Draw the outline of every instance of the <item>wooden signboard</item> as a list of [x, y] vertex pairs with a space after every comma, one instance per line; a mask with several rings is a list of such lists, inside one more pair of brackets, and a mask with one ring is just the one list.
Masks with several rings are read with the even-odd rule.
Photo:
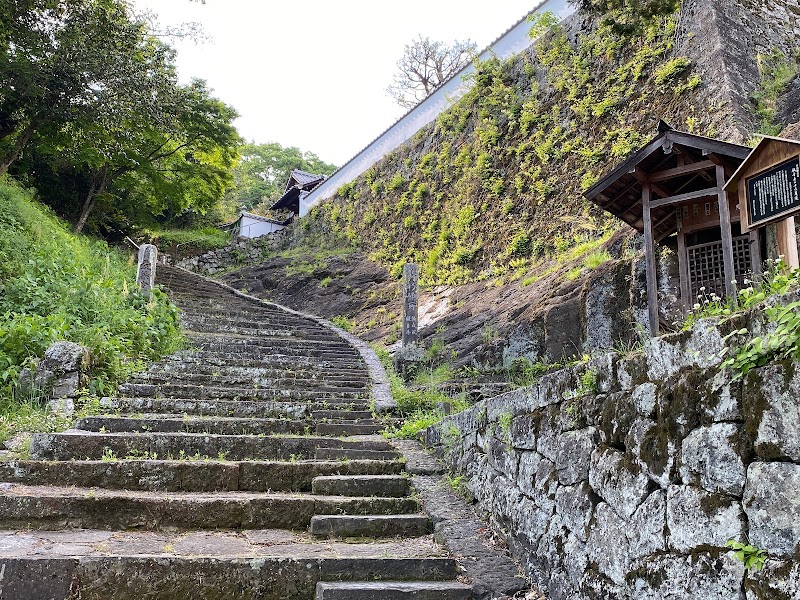
[[800, 266], [795, 228], [795, 215], [800, 214], [800, 141], [770, 137], [764, 137], [745, 160], [734, 175], [725, 185], [726, 191], [739, 194], [742, 233], [773, 223], [777, 226], [778, 249], [788, 267], [793, 268]]
[[797, 214], [800, 210], [800, 157], [796, 157], [752, 177], [746, 178], [748, 211], [750, 219], [749, 224], [751, 228], [761, 226]]

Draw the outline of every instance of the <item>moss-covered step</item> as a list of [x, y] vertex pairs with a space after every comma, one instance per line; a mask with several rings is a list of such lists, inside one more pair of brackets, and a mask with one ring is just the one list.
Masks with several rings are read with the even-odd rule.
[[[400, 461], [355, 460], [351, 461], [289, 461], [152, 460], [132, 459], [128, 460], [16, 461], [0, 462], [0, 481], [6, 483], [18, 483], [35, 486], [47, 485], [172, 492], [263, 491], [312, 491], [314, 479], [325, 476], [395, 476], [403, 472], [404, 463]], [[403, 497], [408, 494], [391, 494], [393, 488], [387, 485], [375, 492], [356, 494], [353, 488], [330, 486], [327, 492], [321, 489], [313, 493], [322, 495]]]
[[[131, 458], [174, 459], [194, 457], [203, 458], [237, 460], [296, 460], [325, 457], [316, 455], [317, 450], [321, 448], [387, 452], [393, 454], [392, 458], [400, 458], [388, 442], [378, 436], [344, 439], [313, 436], [267, 436], [170, 433], [91, 433], [72, 430], [61, 433], [37, 434], [32, 436], [30, 448], [31, 458], [42, 460], [63, 460]], [[371, 458], [373, 457], [352, 455], [345, 458]]]
[[414, 498], [370, 498], [319, 496], [296, 493], [219, 492], [215, 493], [165, 493], [87, 488], [43, 486], [28, 486], [13, 484], [0, 492], [0, 529], [17, 529], [58, 530], [62, 529], [167, 530], [175, 528], [200, 530], [219, 529], [261, 529], [276, 528], [296, 530], [307, 529], [314, 515], [388, 515], [417, 513], [420, 509], [420, 503]]
[[403, 497], [411, 495], [412, 489], [409, 478], [401, 475], [352, 475], [339, 474], [330, 476], [320, 475], [312, 480], [312, 490], [313, 494], [328, 495], [353, 496], [365, 497], [369, 496], [390, 497]]

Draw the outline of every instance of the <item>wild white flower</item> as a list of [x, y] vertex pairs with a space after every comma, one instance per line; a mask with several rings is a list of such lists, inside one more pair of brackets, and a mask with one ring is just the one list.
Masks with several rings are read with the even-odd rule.
[[696, 303], [693, 305], [693, 309], [696, 310], [700, 309], [701, 307], [702, 306], [698, 303]]
[[698, 289], [702, 292], [706, 290], [706, 288], [707, 287], [703, 286]]

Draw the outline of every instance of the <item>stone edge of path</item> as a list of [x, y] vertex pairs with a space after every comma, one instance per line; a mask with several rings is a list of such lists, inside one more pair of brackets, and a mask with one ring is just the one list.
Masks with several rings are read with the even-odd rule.
[[441, 461], [430, 454], [419, 442], [412, 440], [391, 440], [391, 442], [407, 459], [406, 467], [424, 509], [430, 516], [434, 526], [434, 538], [445, 547], [458, 562], [473, 589], [474, 600], [498, 600], [531, 590], [531, 585], [525, 578], [519, 565], [513, 560], [509, 551], [492, 543], [487, 533], [492, 529], [480, 517], [473, 506], [455, 492], [446, 477], [446, 470]]
[[311, 320], [331, 330], [351, 345], [358, 351], [365, 363], [373, 385], [372, 394], [374, 401], [374, 412], [379, 413], [387, 413], [397, 408], [397, 404], [392, 395], [388, 376], [377, 354], [367, 343], [351, 333], [345, 331], [326, 319], [318, 316], [294, 310], [279, 304], [269, 302], [245, 293], [217, 280], [172, 264], [169, 267], [198, 277], [231, 292], [237, 296], [254, 303], [278, 309], [290, 314]]

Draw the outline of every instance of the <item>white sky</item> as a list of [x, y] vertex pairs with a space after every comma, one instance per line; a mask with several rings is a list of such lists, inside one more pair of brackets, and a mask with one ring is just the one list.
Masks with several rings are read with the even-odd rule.
[[420, 34], [439, 40], [472, 39], [483, 49], [537, 4], [537, 0], [398, 0], [393, 2], [370, 0], [207, 0], [204, 5], [186, 0], [133, 0], [137, 7], [150, 9], [159, 15], [162, 26], [191, 21], [200, 22], [211, 39], [207, 43], [177, 42], [179, 73], [184, 82], [195, 76], [207, 80], [218, 98], [235, 107], [242, 117], [235, 123], [244, 138], [261, 143], [273, 141], [316, 153], [324, 160], [340, 166], [404, 113], [383, 91], [389, 84], [405, 44]]

